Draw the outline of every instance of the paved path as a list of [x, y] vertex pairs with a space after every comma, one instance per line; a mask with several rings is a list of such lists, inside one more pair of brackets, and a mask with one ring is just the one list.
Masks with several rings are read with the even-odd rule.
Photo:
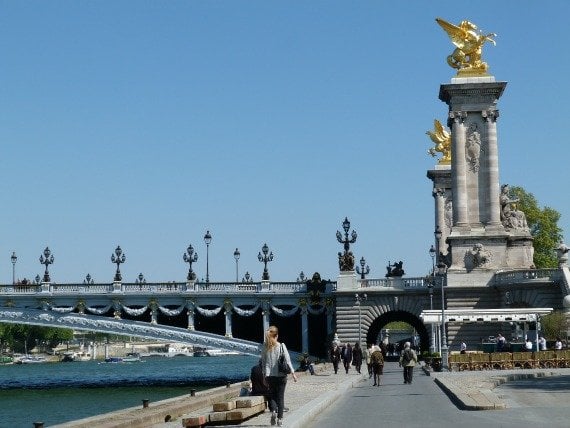
[[[416, 367], [412, 386], [403, 384], [402, 369], [395, 363], [387, 362], [381, 387], [372, 386], [372, 381], [366, 374], [359, 375], [353, 369], [346, 375], [342, 370], [335, 375], [330, 364], [319, 365], [315, 377], [305, 373], [300, 374], [298, 383], [294, 383], [290, 378], [286, 390], [285, 402], [290, 411], [284, 414], [284, 427], [307, 428], [359, 426], [359, 428], [376, 427], [386, 424], [409, 427], [455, 427], [468, 428], [495, 427], [518, 428], [531, 425], [558, 427], [570, 427], [570, 369], [558, 369], [433, 373], [425, 373], [420, 367]], [[269, 426], [269, 411], [234, 426], [245, 427]], [[170, 422], [155, 424], [155, 428], [180, 428], [183, 415]], [[206, 413], [212, 409], [207, 409], [193, 413]], [[466, 409], [497, 409], [472, 411]]]

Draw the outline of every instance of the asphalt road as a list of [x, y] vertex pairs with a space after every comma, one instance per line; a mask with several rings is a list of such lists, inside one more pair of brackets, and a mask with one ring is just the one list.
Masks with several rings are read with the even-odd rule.
[[360, 428], [397, 425], [408, 427], [459, 427], [463, 428], [540, 426], [559, 427], [570, 427], [570, 376], [558, 376], [509, 382], [498, 387], [493, 391], [507, 403], [507, 410], [468, 411], [461, 410], [444, 394], [431, 377], [426, 375], [417, 366], [414, 375], [414, 381], [412, 385], [403, 384], [402, 369], [395, 363], [387, 363], [380, 388], [372, 386], [372, 380], [359, 383], [309, 423], [307, 427], [343, 427], [356, 426]]

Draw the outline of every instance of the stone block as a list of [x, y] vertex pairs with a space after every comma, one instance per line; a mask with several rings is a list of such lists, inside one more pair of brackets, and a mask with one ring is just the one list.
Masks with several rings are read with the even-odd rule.
[[232, 410], [236, 408], [236, 402], [234, 401], [229, 401], [225, 402], [213, 403], [213, 411], [216, 412], [220, 412], [225, 411]]
[[223, 411], [219, 411], [221, 412], [212, 412], [208, 414], [209, 422], [212, 423], [221, 422], [225, 422], [227, 419], [227, 412]]
[[265, 408], [265, 402], [258, 404], [248, 408], [244, 408], [238, 409], [231, 411], [226, 412], [227, 416], [227, 421], [241, 421], [263, 412], [264, 412]]
[[205, 415], [199, 415], [197, 416], [192, 416], [187, 418], [183, 418], [182, 422], [182, 426], [187, 428], [196, 427], [201, 427], [206, 424], [209, 420], [207, 416]]
[[265, 402], [265, 398], [262, 396], [253, 396], [249, 397], [237, 399], [236, 398], [235, 404], [236, 402], [236, 408], [249, 408], [260, 404]]

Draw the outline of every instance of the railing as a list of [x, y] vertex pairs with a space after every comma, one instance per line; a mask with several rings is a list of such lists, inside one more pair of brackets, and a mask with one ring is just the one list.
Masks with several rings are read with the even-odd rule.
[[427, 280], [423, 277], [412, 277], [410, 278], [390, 278], [370, 279], [358, 280], [362, 288], [384, 288], [407, 289], [414, 289], [427, 288]]
[[563, 280], [560, 269], [529, 269], [527, 270], [521, 270], [502, 272], [497, 272], [494, 277], [494, 281], [495, 285], [504, 285], [534, 282], [554, 281]]
[[[280, 293], [307, 293], [307, 283], [293, 282], [273, 282], [240, 283], [232, 282], [227, 283], [217, 282], [208, 282], [184, 283], [168, 282], [166, 283], [123, 283], [101, 284], [62, 284], [48, 283], [24, 285], [0, 285], [0, 295], [24, 295], [48, 293], [53, 294], [109, 294], [113, 293], [136, 294], [164, 294], [197, 293], [207, 292], [212, 293], [265, 293], [269, 292]], [[330, 293], [336, 290], [336, 283], [328, 281], [325, 293]]]

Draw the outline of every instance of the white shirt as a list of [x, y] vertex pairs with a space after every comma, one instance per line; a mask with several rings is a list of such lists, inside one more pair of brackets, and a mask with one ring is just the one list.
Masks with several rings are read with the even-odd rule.
[[557, 350], [561, 350], [562, 348], [562, 342], [560, 341], [556, 341], [555, 345], [555, 349]]

